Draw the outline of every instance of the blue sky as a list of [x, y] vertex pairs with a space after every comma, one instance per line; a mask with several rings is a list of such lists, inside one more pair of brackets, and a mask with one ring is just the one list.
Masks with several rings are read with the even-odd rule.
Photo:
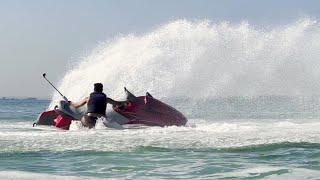
[[208, 19], [214, 22], [224, 21], [237, 22], [245, 21], [259, 26], [289, 23], [301, 17], [307, 16], [318, 20], [320, 16], [320, 1], [312, 0], [307, 1], [289, 0], [271, 0], [265, 1], [239, 0], [141, 0], [0, 0], [0, 96], [13, 96], [24, 97], [28, 96], [43, 97], [50, 97], [52, 89], [42, 78], [42, 73], [46, 72], [53, 83], [57, 83], [68, 69], [68, 61], [77, 61], [81, 55], [95, 47], [99, 42], [111, 39], [120, 34], [132, 33], [137, 34], [150, 31], [160, 25], [176, 19], [188, 19], [192, 20], [203, 19]]

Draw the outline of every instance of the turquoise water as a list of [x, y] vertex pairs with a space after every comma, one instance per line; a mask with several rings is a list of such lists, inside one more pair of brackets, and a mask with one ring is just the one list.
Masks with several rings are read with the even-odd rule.
[[59, 130], [52, 127], [32, 127], [33, 122], [41, 111], [45, 111], [51, 101], [39, 100], [0, 100], [0, 179], [123, 179], [307, 179], [320, 179], [320, 126], [318, 110], [320, 106], [317, 99], [313, 98], [263, 97], [256, 98], [218, 98], [209, 100], [195, 101], [184, 99], [162, 99], [166, 102], [181, 110], [189, 120], [186, 127], [132, 127], [128, 126], [123, 130], [106, 129], [98, 124], [96, 128], [91, 130], [74, 127], [69, 131]]

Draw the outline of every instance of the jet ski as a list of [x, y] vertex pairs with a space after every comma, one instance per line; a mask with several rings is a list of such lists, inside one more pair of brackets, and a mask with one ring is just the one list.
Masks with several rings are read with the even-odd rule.
[[[162, 127], [169, 126], [182, 126], [186, 125], [187, 121], [186, 117], [181, 113], [177, 110], [169, 105], [162, 102], [153, 97], [148, 91], [145, 96], [141, 96], [137, 97], [130, 92], [125, 88], [124, 90], [126, 94], [127, 104], [121, 107], [113, 106], [107, 106], [106, 115], [108, 122], [114, 122], [120, 125], [129, 124], [137, 124], [149, 126], [158, 126]], [[72, 121], [75, 120], [80, 120], [86, 114], [86, 109], [82, 108], [76, 108], [69, 106], [66, 101], [63, 100], [58, 103], [53, 110], [46, 111], [41, 113], [36, 121], [32, 126], [39, 125], [47, 125], [54, 126], [58, 128], [68, 130]], [[108, 123], [102, 123], [108, 127]]]

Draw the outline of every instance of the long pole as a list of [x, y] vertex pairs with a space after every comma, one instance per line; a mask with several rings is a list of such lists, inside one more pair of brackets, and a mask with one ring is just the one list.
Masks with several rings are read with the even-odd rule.
[[69, 101], [68, 100], [55, 86], [46, 78], [46, 73], [43, 73], [44, 80], [45, 78], [46, 80], [58, 93], [62, 96], [65, 101]]

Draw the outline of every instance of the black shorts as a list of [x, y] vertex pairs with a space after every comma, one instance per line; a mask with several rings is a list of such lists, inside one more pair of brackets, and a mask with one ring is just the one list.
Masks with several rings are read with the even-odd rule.
[[87, 122], [93, 126], [95, 126], [96, 122], [96, 119], [97, 121], [98, 117], [87, 116]]

